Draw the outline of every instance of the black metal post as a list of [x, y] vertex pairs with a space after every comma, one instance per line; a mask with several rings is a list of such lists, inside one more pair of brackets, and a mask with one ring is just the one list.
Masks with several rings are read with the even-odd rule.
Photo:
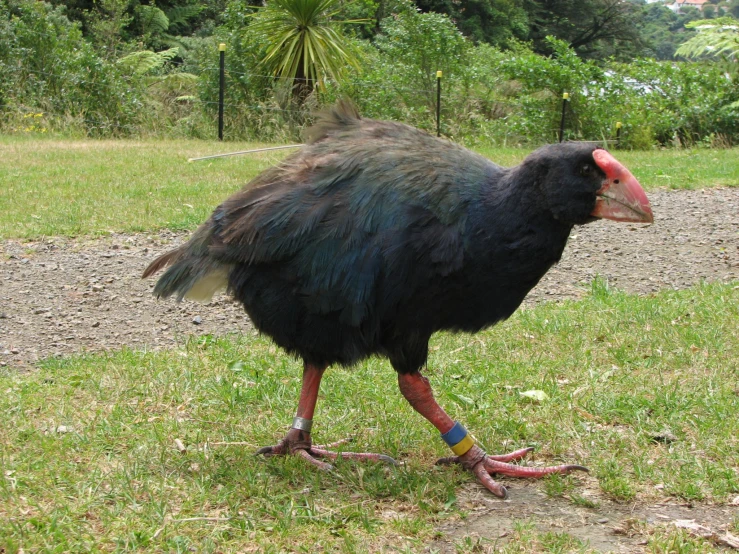
[[442, 71], [437, 71], [436, 75], [437, 77], [437, 96], [436, 107], [437, 137], [440, 137], [440, 111], [441, 105], [440, 107], [441, 97], [441, 85]]
[[565, 122], [567, 102], [568, 102], [569, 94], [567, 93], [563, 93], [562, 111], [561, 116], [560, 126], [559, 133], [559, 140], [560, 144], [563, 141]]
[[620, 148], [621, 135], [622, 123], [617, 121], [616, 126], [616, 148]]
[[220, 60], [220, 66], [219, 99], [218, 122], [218, 139], [223, 141], [223, 129], [224, 107], [225, 77], [225, 53], [226, 45], [222, 42], [219, 46]]

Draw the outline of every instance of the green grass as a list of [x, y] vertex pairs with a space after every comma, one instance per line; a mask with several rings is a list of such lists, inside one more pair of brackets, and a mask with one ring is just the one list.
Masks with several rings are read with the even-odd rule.
[[187, 158], [217, 153], [238, 151], [267, 145], [189, 141], [93, 141], [22, 140], [4, 137], [0, 142], [0, 238], [34, 238], [42, 236], [66, 236], [99, 234], [111, 231], [138, 232], [162, 229], [192, 229], [205, 220], [216, 205], [260, 172], [284, 157], [284, 150], [189, 163]]
[[[187, 158], [215, 153], [243, 150], [264, 145], [194, 141], [155, 140], [141, 141], [85, 141], [0, 137], [0, 238], [37, 238], [43, 236], [95, 235], [111, 231], [122, 232], [154, 231], [160, 229], [192, 229], [207, 218], [214, 207], [264, 169], [282, 159], [289, 151], [278, 151], [189, 163]], [[658, 187], [687, 188], [739, 185], [739, 150], [706, 150], [685, 151], [620, 152], [616, 155], [628, 166], [647, 189]], [[484, 150], [480, 152], [502, 165], [516, 165], [529, 150], [509, 149]]]
[[[723, 186], [739, 187], [739, 148], [731, 149], [671, 149], [644, 151], [612, 150], [617, 159], [629, 168], [646, 190], [652, 190], [657, 188], [684, 189], [690, 190]], [[503, 165], [513, 165], [519, 163], [530, 151], [512, 148], [502, 149], [491, 149], [479, 148], [478, 152]]]
[[[464, 509], [455, 502], [459, 487], [473, 477], [459, 468], [435, 468], [432, 461], [448, 452], [434, 430], [404, 402], [387, 361], [372, 359], [351, 370], [332, 368], [324, 379], [316, 415], [315, 441], [330, 441], [350, 435], [357, 437], [353, 449], [384, 452], [406, 463], [400, 467], [344, 462], [332, 474], [318, 473], [295, 458], [258, 459], [251, 452], [282, 437], [292, 418], [298, 393], [300, 366], [265, 339], [254, 336], [193, 339], [179, 349], [160, 352], [125, 351], [47, 361], [33, 374], [0, 373], [0, 544], [7, 552], [117, 550], [176, 551], [362, 551], [388, 549], [415, 552], [433, 538], [436, 525]], [[434, 337], [427, 373], [439, 399], [453, 417], [462, 420], [489, 453], [534, 445], [536, 461], [583, 463], [593, 472], [548, 480], [541, 485], [548, 494], [568, 498], [575, 507], [595, 504], [579, 492], [595, 487], [599, 498], [638, 503], [670, 498], [722, 503], [739, 493], [739, 286], [713, 284], [641, 298], [609, 290], [602, 281], [594, 282], [592, 294], [582, 301], [543, 305], [518, 312], [509, 322], [474, 336], [442, 334]], [[532, 534], [522, 527], [527, 539], [506, 546], [508, 552], [568, 552], [588, 549], [567, 533]], [[650, 537], [650, 552], [710, 552], [703, 542], [678, 532]], [[519, 394], [531, 390], [543, 390], [549, 398], [537, 403]], [[477, 545], [458, 544], [459, 551], [477, 551]], [[667, 444], [658, 438], [668, 432], [675, 438]], [[174, 446], [177, 438], [188, 448], [183, 453]]]

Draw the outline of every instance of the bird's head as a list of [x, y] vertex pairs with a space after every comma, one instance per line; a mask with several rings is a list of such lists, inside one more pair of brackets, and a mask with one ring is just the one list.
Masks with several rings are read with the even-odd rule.
[[562, 143], [544, 147], [534, 152], [525, 160], [524, 165], [535, 165], [538, 169], [538, 188], [547, 207], [557, 219], [569, 224], [583, 224], [598, 218], [610, 219], [615, 221], [653, 223], [653, 214], [647, 196], [639, 183], [626, 167], [619, 162], [607, 151], [591, 144], [575, 143]]

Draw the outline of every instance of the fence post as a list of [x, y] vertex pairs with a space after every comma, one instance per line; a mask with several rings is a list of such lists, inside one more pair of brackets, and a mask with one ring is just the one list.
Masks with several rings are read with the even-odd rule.
[[437, 137], [440, 137], [440, 113], [441, 91], [441, 85], [442, 71], [436, 71], [437, 83], [437, 98], [436, 107]]
[[562, 109], [559, 133], [559, 142], [561, 143], [563, 140], [565, 123], [566, 111], [567, 103], [569, 98], [569, 94], [565, 92], [562, 97], [563, 99], [562, 105]]
[[224, 107], [225, 76], [225, 56], [226, 44], [222, 42], [219, 46], [219, 55], [220, 59], [219, 68], [220, 73], [219, 84], [219, 97], [218, 120], [218, 139], [222, 141], [223, 139], [223, 129]]
[[622, 123], [617, 121], [616, 126], [616, 149], [620, 148], [621, 135]]

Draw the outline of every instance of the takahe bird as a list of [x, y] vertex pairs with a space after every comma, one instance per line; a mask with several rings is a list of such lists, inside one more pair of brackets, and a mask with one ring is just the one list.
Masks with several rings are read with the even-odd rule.
[[320, 382], [326, 368], [332, 364], [351, 365], [374, 354], [387, 357], [398, 374], [399, 389], [410, 405], [437, 428], [456, 456], [450, 459], [473, 471], [485, 487], [502, 498], [507, 491], [489, 476], [494, 473], [520, 477], [535, 477], [585, 468], [574, 465], [535, 468], [512, 464], [532, 449], [524, 449], [502, 456], [487, 456], [458, 422], [453, 421], [435, 401], [429, 382], [422, 374], [432, 333], [442, 330], [475, 332], [508, 318], [550, 267], [559, 260], [573, 226], [605, 217], [616, 221], [653, 222], [652, 211], [638, 180], [606, 150], [587, 144], [565, 143], [541, 147], [516, 167], [505, 169], [464, 148], [401, 123], [362, 119], [349, 102], [338, 102], [309, 132], [308, 145], [275, 167], [269, 168], [220, 205], [186, 244], [157, 258], [145, 271], [144, 278], [170, 265], [153, 290], [158, 297], [205, 299], [224, 286], [241, 302], [256, 328], [304, 362], [302, 388], [294, 424], [280, 443], [257, 451], [264, 454], [296, 454], [323, 470], [332, 467], [317, 458], [393, 459], [379, 454], [335, 452], [311, 444], [310, 432]]

